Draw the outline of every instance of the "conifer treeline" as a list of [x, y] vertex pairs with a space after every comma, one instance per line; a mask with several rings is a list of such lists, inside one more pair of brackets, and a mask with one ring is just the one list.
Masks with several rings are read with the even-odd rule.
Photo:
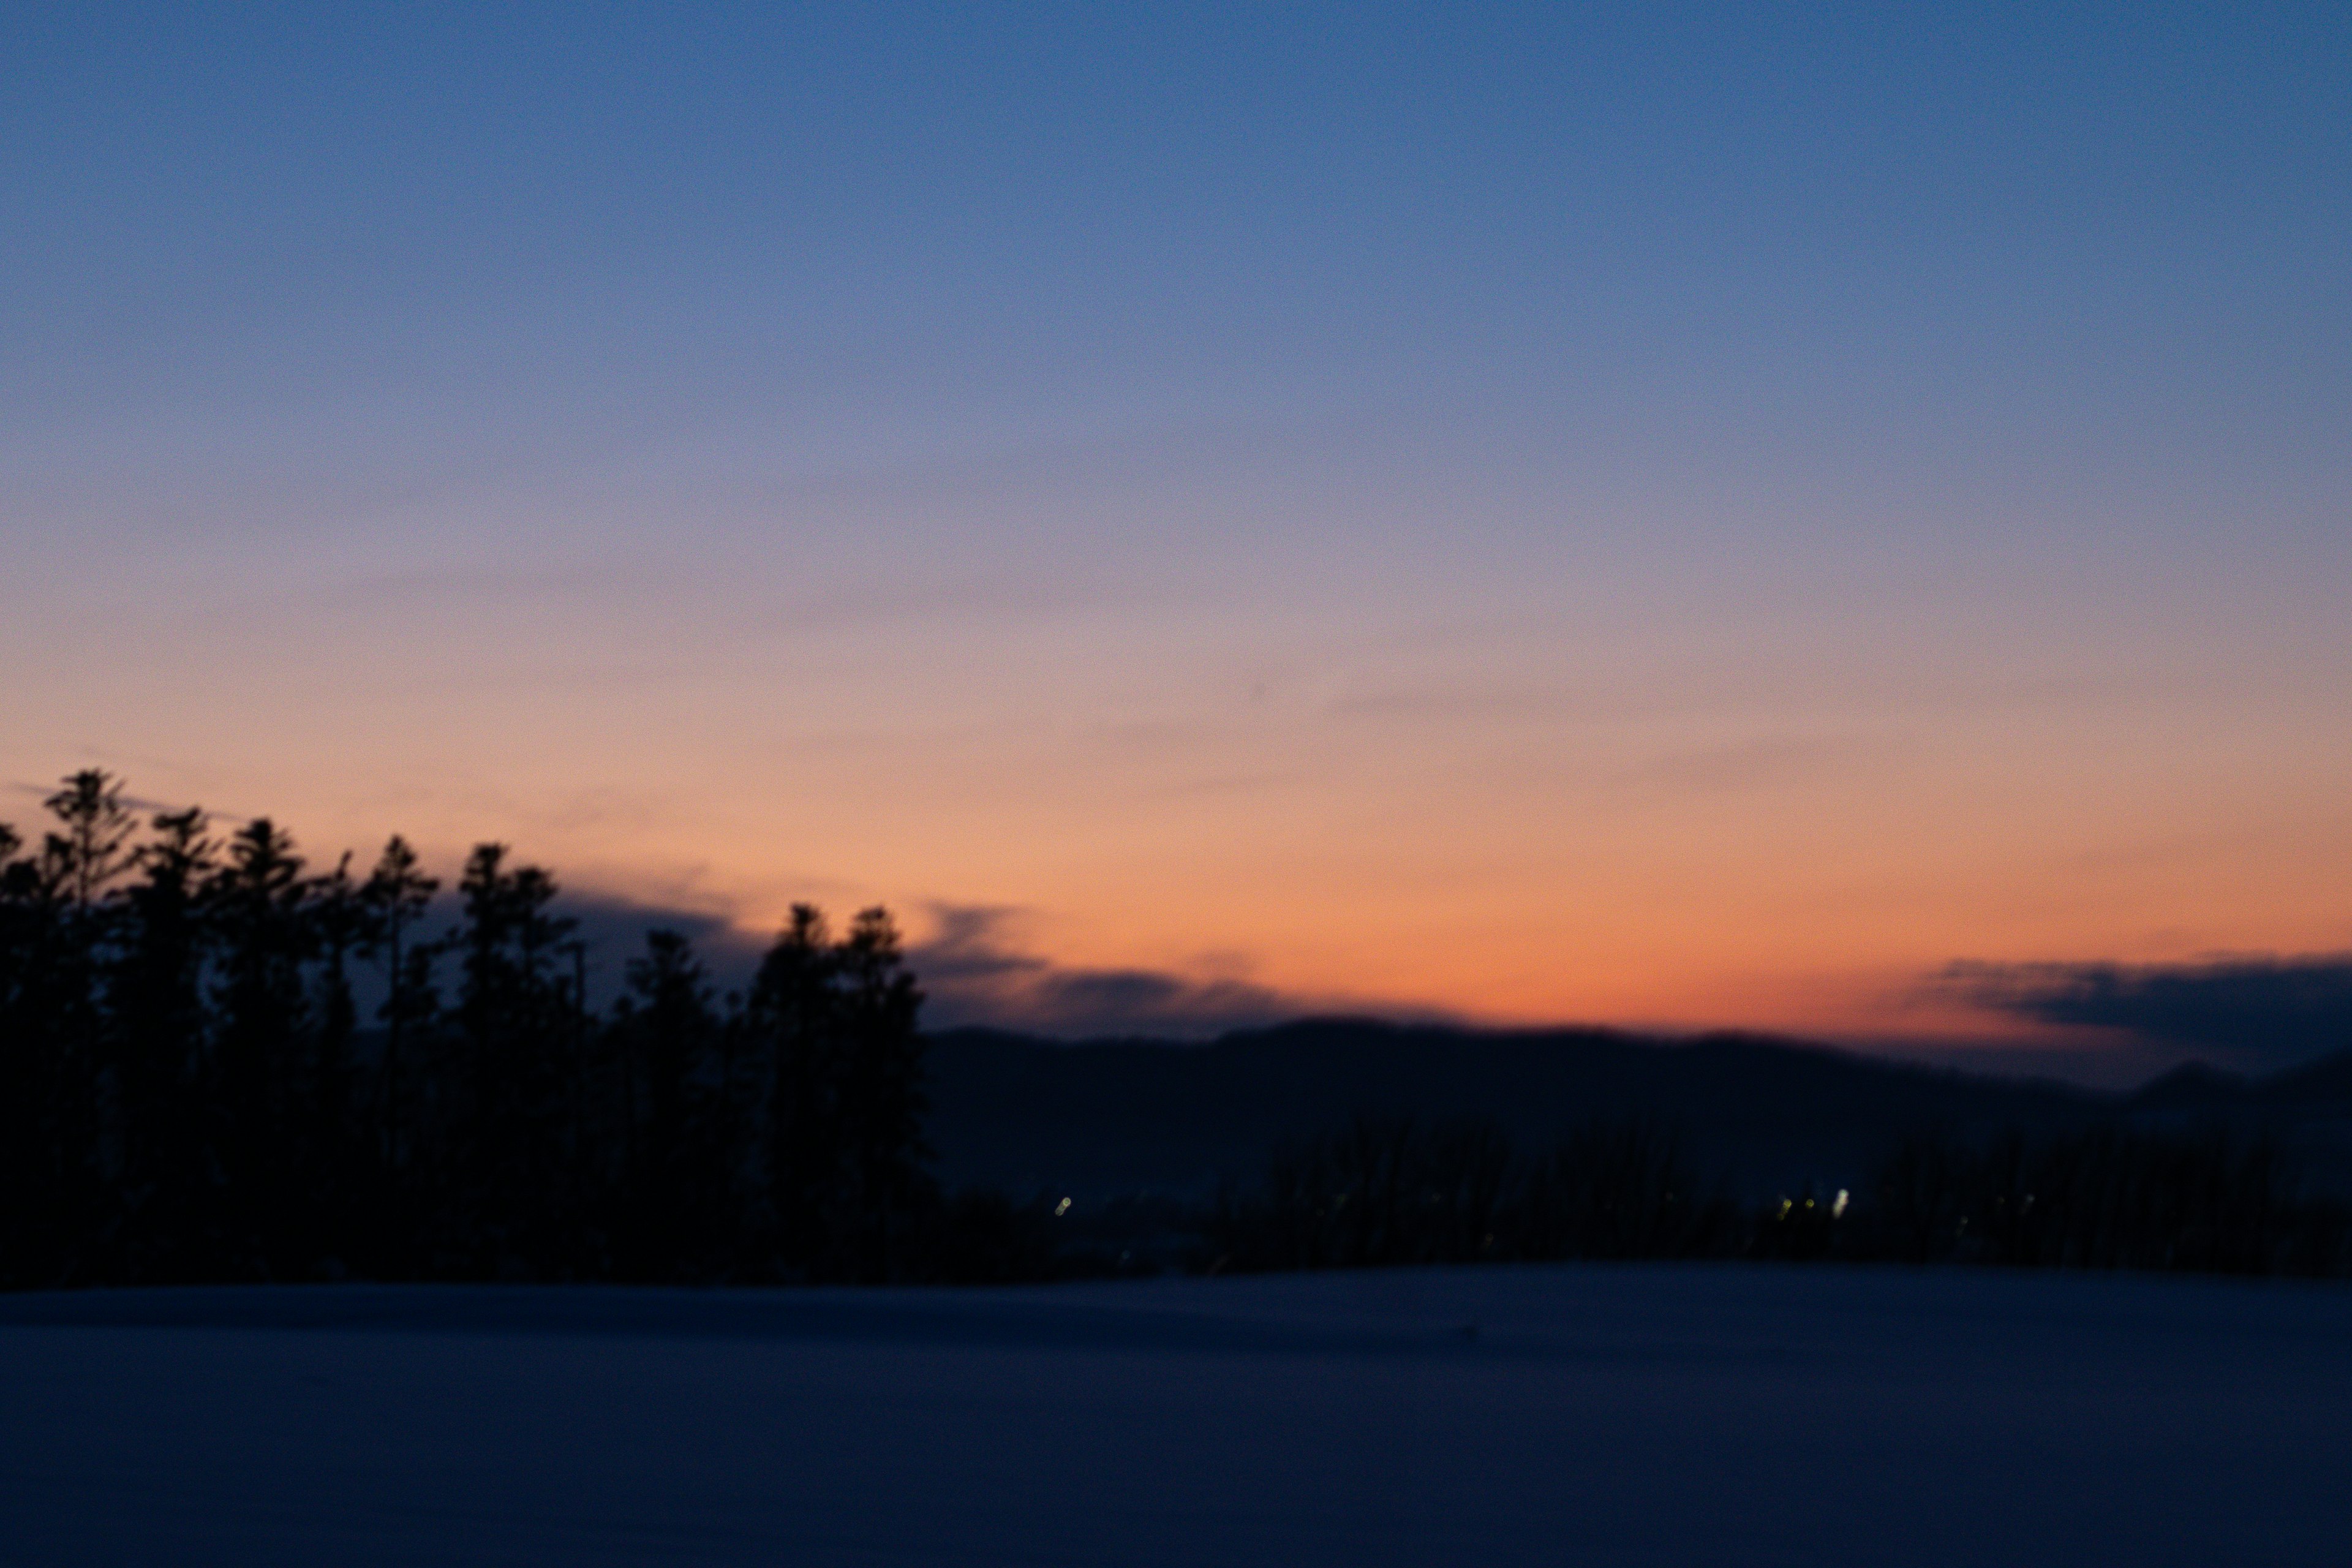
[[879, 1280], [1002, 1270], [1006, 1205], [945, 1205], [923, 1171], [921, 999], [887, 913], [869, 909], [836, 935], [814, 908], [797, 908], [743, 996], [720, 999], [685, 936], [656, 931], [627, 966], [625, 996], [601, 1015], [586, 1005], [584, 953], [547, 872], [484, 844], [466, 862], [448, 929], [426, 923], [437, 885], [397, 837], [369, 868], [307, 867], [289, 835], [267, 819], [219, 833], [199, 810], [132, 813], [113, 777], [88, 770], [47, 800], [52, 824], [35, 844], [0, 826], [0, 1284], [15, 1287], [113, 1281], [373, 1278]]

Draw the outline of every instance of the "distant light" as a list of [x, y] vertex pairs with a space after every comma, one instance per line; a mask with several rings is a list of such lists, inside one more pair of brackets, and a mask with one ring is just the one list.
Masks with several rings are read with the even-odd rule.
[[1068, 1196], [1064, 1196], [1055, 1207], [1054, 1212], [1056, 1216], [1065, 1215], [1071, 1206], [1072, 1199]]
[[1832, 1206], [1832, 1217], [1839, 1217], [1843, 1215], [1849, 1205], [1849, 1192], [1845, 1189], [1838, 1189]]

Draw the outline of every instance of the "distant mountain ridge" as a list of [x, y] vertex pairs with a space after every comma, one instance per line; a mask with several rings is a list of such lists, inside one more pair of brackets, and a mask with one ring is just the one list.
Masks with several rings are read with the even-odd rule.
[[2352, 1049], [2346, 1049], [2261, 1078], [2236, 1073], [2199, 1062], [2186, 1063], [2147, 1084], [2128, 1098], [2135, 1109], [2172, 1110], [2257, 1108], [2310, 1115], [2338, 1106], [2352, 1115]]
[[1992, 1078], [1863, 1057], [1817, 1045], [1732, 1033], [1673, 1042], [1607, 1029], [1501, 1031], [1340, 1019], [1315, 1019], [1228, 1034], [1202, 1045], [1123, 1038], [1065, 1043], [984, 1028], [945, 1031], [930, 1037], [931, 1140], [949, 1182], [988, 1182], [1020, 1193], [1056, 1189], [1085, 1199], [1142, 1192], [1201, 1197], [1224, 1178], [1254, 1181], [1276, 1146], [1328, 1131], [1357, 1116], [1492, 1119], [1531, 1151], [1597, 1120], [1644, 1119], [1678, 1131], [1698, 1173], [1745, 1194], [1854, 1185], [1906, 1131], [2066, 1131], [2119, 1111], [2121, 1098], [2053, 1083]]

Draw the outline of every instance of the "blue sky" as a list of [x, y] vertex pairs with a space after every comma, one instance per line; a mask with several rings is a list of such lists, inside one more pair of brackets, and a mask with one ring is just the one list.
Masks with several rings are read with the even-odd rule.
[[129, 415], [218, 439], [201, 417], [332, 420], [361, 445], [395, 434], [492, 448], [564, 465], [563, 443], [619, 428], [641, 442], [782, 412], [853, 426], [811, 435], [854, 463], [1129, 428], [1502, 413], [1538, 427], [1611, 414], [1671, 441], [1675, 417], [1769, 437], [1780, 419], [1823, 419], [1861, 439], [1951, 418], [2004, 433], [2027, 415], [2060, 423], [2111, 461], [2168, 454], [2179, 435], [2306, 460], [2344, 394], [2347, 124], [2343, 14], [1835, 12], [1772, 8], [1617, 14], [1555, 8], [447, 8], [396, 17], [341, 8], [50, 13], [12, 27], [8, 87], [9, 337], [23, 356], [11, 413], [68, 432]]

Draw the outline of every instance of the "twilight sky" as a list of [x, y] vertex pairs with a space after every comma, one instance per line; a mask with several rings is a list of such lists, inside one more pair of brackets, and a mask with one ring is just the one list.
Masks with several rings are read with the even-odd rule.
[[1736, 1022], [1867, 1038], [2044, 1029], [2050, 1009], [1968, 1010], [1948, 964], [2159, 964], [2352, 945], [2352, 19], [2344, 9], [1286, 7], [861, 8], [856, 7], [12, 8], [0, 22], [0, 781], [20, 827], [59, 773], [99, 763], [146, 797], [287, 819], [315, 855], [405, 831], [446, 867], [474, 838], [504, 838], [583, 890], [764, 927], [793, 900], [890, 902], [944, 953], [1020, 975], [1155, 975], [1187, 997], [1685, 1026]]

